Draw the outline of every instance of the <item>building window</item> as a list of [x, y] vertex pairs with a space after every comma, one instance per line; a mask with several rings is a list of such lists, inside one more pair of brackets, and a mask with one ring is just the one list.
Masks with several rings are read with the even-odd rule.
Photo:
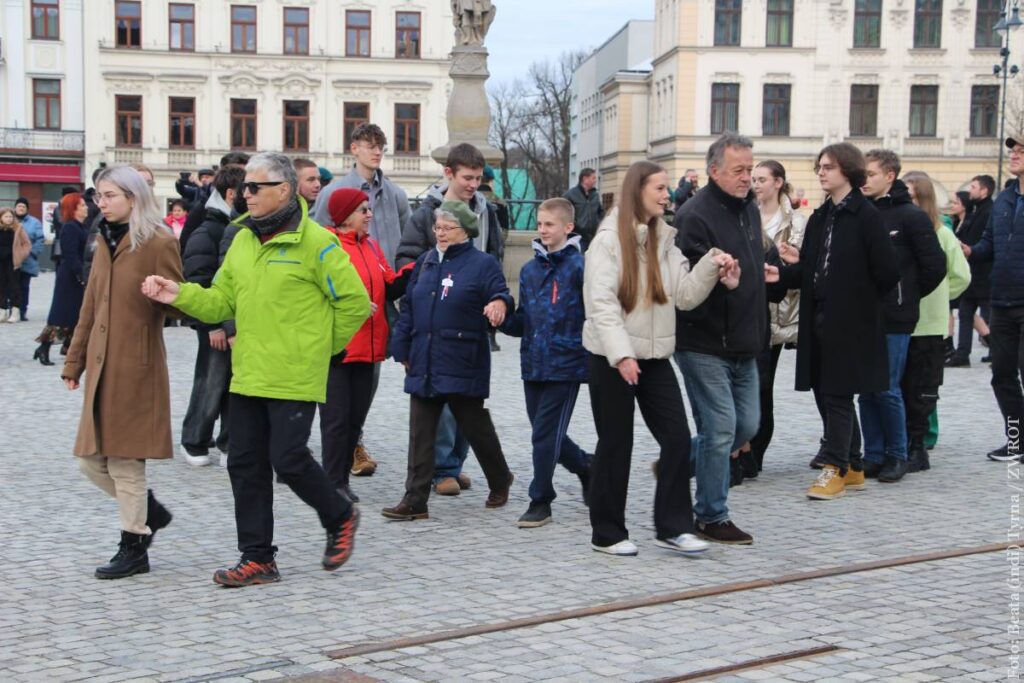
[[768, 0], [767, 11], [767, 34], [766, 45], [772, 47], [790, 47], [793, 43], [793, 20], [794, 0]]
[[396, 58], [420, 58], [421, 16], [420, 12], [397, 12], [396, 17]]
[[915, 0], [914, 36], [914, 48], [937, 48], [941, 47], [942, 0]]
[[1002, 46], [1001, 36], [992, 29], [999, 20], [1003, 7], [1003, 0], [978, 0], [976, 13], [975, 48], [997, 48]]
[[880, 48], [880, 39], [882, 12], [882, 0], [856, 0], [854, 14], [854, 48]]
[[186, 51], [195, 51], [195, 6], [191, 4], [173, 4], [169, 4], [169, 45], [171, 50]]
[[355, 57], [370, 57], [371, 20], [371, 13], [367, 11], [361, 11], [347, 10], [346, 15], [346, 56]]
[[141, 48], [141, 1], [117, 0], [115, 4], [115, 30], [116, 48]]
[[396, 104], [394, 125], [395, 131], [395, 152], [401, 154], [418, 155], [420, 150], [419, 140], [420, 136], [420, 104]]
[[765, 84], [763, 94], [763, 136], [785, 136], [789, 135], [791, 85], [786, 84]]
[[911, 87], [910, 112], [910, 135], [914, 137], [936, 137], [937, 121], [938, 86], [929, 86], [919, 85]]
[[59, 0], [32, 0], [31, 5], [32, 28], [31, 33], [33, 39], [42, 39], [55, 40], [59, 39]]
[[171, 97], [169, 101], [169, 147], [176, 148], [195, 148], [195, 98]]
[[285, 100], [284, 105], [284, 151], [309, 151], [309, 103], [305, 101], [295, 101]]
[[995, 137], [997, 133], [997, 114], [999, 95], [999, 86], [993, 85], [972, 86], [971, 94], [970, 137]]
[[309, 54], [309, 10], [305, 8], [284, 8], [284, 54]]
[[352, 141], [352, 134], [354, 130], [358, 125], [369, 122], [369, 103], [358, 102], [344, 103], [343, 118], [344, 148], [347, 153]]
[[142, 96], [134, 96], [117, 95], [115, 99], [116, 113], [116, 143], [118, 147], [139, 147], [142, 143]]
[[232, 149], [256, 149], [257, 145], [256, 137], [257, 123], [257, 104], [255, 99], [231, 99], [231, 117], [230, 124]]
[[257, 49], [257, 8], [253, 6], [231, 6], [231, 51], [238, 53], [255, 53]]
[[737, 131], [738, 124], [739, 84], [713, 83], [712, 87], [711, 121], [710, 133], [719, 134], [728, 131]]
[[740, 41], [742, 10], [742, 0], [715, 0], [715, 22], [714, 45], [721, 46], [739, 45]]
[[59, 80], [53, 79], [33, 79], [34, 125], [35, 129], [61, 129], [61, 84]]
[[852, 85], [850, 100], [850, 136], [877, 137], [877, 129], [878, 85]]

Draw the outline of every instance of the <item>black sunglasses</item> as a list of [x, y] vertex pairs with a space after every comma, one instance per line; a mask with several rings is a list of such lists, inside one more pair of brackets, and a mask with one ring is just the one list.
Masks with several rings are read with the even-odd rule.
[[266, 181], [262, 182], [242, 182], [242, 190], [248, 190], [251, 195], [256, 195], [259, 191], [261, 187], [277, 186], [283, 184], [287, 181]]

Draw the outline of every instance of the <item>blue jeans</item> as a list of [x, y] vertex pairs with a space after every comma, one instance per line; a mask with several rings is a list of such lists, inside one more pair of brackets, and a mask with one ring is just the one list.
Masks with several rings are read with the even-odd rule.
[[557, 497], [552, 482], [556, 464], [561, 464], [572, 473], [577, 474], [587, 471], [590, 466], [589, 458], [567, 434], [579, 390], [579, 382], [539, 382], [525, 381], [524, 388], [528, 415], [532, 428], [533, 464], [533, 478], [529, 488], [530, 500], [535, 503], [550, 503]]
[[729, 359], [707, 354], [685, 351], [675, 353], [674, 357], [682, 372], [687, 393], [696, 424], [696, 433], [692, 441], [691, 460], [696, 477], [696, 490], [694, 512], [698, 521], [710, 524], [729, 520], [727, 501], [730, 480], [730, 454], [752, 438], [758, 433], [760, 418], [759, 381], [756, 359]]
[[889, 374], [889, 390], [882, 392], [859, 395], [860, 418], [863, 438], [864, 459], [881, 465], [886, 457], [907, 460], [907, 445], [906, 412], [900, 384], [904, 373], [911, 334], [887, 334]]
[[435, 442], [435, 464], [433, 482], [449, 477], [456, 477], [461, 473], [463, 465], [468, 455], [469, 443], [457, 427], [456, 421], [448, 405], [445, 405], [440, 417]]

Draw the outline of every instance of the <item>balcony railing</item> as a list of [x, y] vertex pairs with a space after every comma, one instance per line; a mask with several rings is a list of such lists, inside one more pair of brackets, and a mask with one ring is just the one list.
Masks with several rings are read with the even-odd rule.
[[81, 157], [84, 153], [84, 131], [52, 130], [45, 130], [14, 128], [0, 128], [0, 149], [25, 150], [44, 152], [60, 152]]

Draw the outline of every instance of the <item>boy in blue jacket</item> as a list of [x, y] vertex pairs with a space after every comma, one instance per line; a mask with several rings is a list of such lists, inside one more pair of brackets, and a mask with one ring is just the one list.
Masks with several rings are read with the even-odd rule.
[[582, 345], [582, 329], [584, 321], [583, 290], [584, 261], [578, 236], [572, 236], [574, 215], [572, 204], [564, 198], [543, 201], [538, 210], [538, 238], [534, 240], [535, 258], [522, 267], [519, 283], [519, 305], [514, 314], [508, 317], [500, 329], [508, 335], [521, 337], [521, 365], [528, 416], [532, 426], [533, 463], [534, 473], [529, 489], [530, 506], [516, 524], [521, 528], [539, 527], [551, 522], [551, 502], [557, 497], [552, 482], [556, 464], [560, 463], [580, 479], [586, 504], [591, 457], [567, 436], [567, 432], [581, 383], [587, 380], [586, 353]]

